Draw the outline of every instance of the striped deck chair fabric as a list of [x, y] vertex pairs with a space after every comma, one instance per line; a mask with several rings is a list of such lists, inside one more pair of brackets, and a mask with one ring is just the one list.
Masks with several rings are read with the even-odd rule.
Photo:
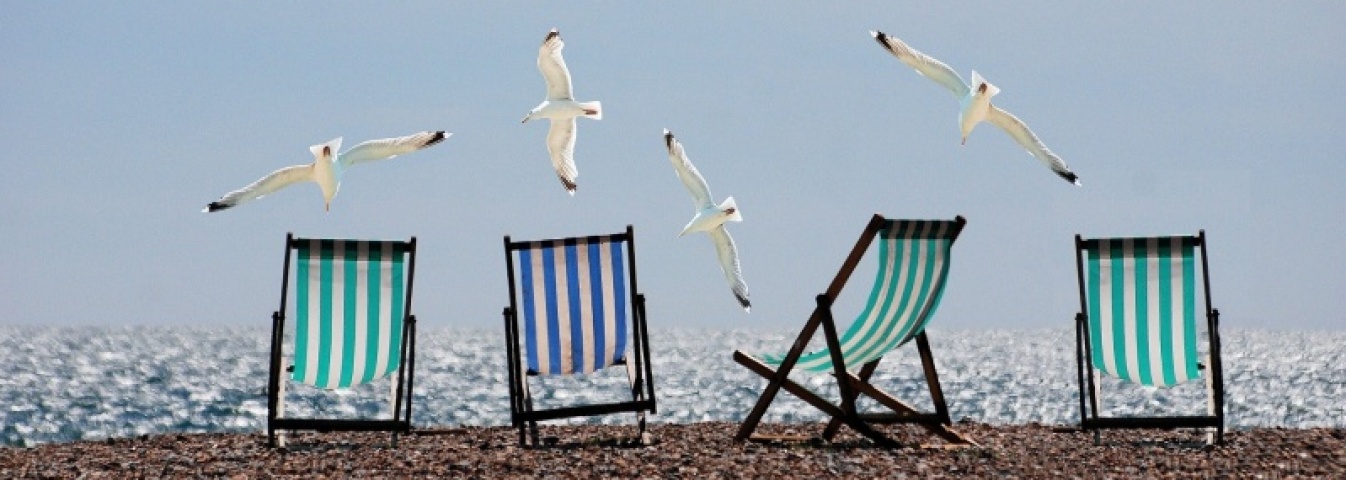
[[[845, 364], [850, 368], [872, 361], [905, 344], [923, 331], [941, 299], [949, 268], [949, 254], [958, 225], [952, 221], [902, 221], [891, 221], [878, 235], [878, 267], [873, 287], [864, 309], [839, 339]], [[833, 370], [830, 352], [825, 348], [801, 355], [795, 367], [817, 372]], [[763, 355], [764, 363], [781, 365], [785, 354]]]
[[517, 251], [519, 268], [520, 308], [522, 315], [527, 368], [532, 374], [557, 375], [588, 373], [625, 361], [628, 323], [627, 301], [628, 286], [621, 241], [614, 241], [611, 235], [571, 239], [533, 242]]
[[405, 260], [407, 249], [403, 242], [314, 239], [304, 239], [296, 247], [294, 358], [293, 380], [325, 389], [340, 389], [382, 378], [397, 370], [401, 362], [401, 350], [406, 292]]
[[1189, 236], [1130, 239], [1101, 239], [1084, 242], [1083, 247], [1087, 253], [1084, 272], [1087, 303], [1089, 339], [1094, 367], [1113, 376], [1150, 386], [1170, 386], [1199, 377], [1197, 345], [1198, 340], [1196, 299], [1198, 294], [1194, 249], [1197, 239]]

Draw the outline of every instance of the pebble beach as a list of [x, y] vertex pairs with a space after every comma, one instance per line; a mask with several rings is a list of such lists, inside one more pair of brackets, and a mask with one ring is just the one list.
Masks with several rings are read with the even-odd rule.
[[[0, 448], [0, 478], [167, 478], [190, 477], [255, 478], [894, 478], [987, 477], [1010, 478], [1076, 477], [1101, 478], [1346, 478], [1346, 428], [1255, 428], [1226, 432], [1224, 445], [1205, 446], [1202, 434], [1189, 430], [1122, 430], [1105, 432], [1097, 446], [1093, 435], [1067, 427], [1032, 424], [1020, 425], [956, 424], [954, 429], [977, 442], [978, 446], [952, 446], [914, 426], [895, 426], [882, 429], [904, 446], [896, 449], [881, 448], [845, 430], [831, 441], [734, 442], [737, 424], [724, 422], [682, 424], [651, 424], [649, 430], [655, 440], [647, 446], [637, 443], [635, 426], [542, 426], [545, 447], [518, 447], [516, 431], [507, 427], [474, 427], [426, 430], [398, 437], [395, 447], [387, 433], [304, 433], [291, 435], [286, 449], [269, 448], [264, 434], [175, 434]], [[809, 437], [822, 431], [818, 424], [762, 424], [758, 433]]]

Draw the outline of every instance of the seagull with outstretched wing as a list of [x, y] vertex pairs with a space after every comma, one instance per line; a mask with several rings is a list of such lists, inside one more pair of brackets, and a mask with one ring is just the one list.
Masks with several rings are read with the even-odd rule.
[[989, 83], [974, 70], [972, 74], [972, 85], [967, 84], [954, 70], [942, 62], [910, 47], [901, 40], [877, 31], [870, 31], [876, 41], [898, 59], [924, 76], [943, 86], [960, 100], [959, 123], [963, 144], [976, 125], [984, 120], [1002, 129], [1033, 156], [1062, 178], [1078, 186], [1080, 182], [1077, 175], [1070, 170], [1062, 159], [1051, 151], [1023, 122], [1010, 113], [991, 104], [991, 98], [1001, 90]]
[[330, 203], [337, 193], [344, 172], [354, 165], [387, 159], [419, 150], [441, 142], [450, 135], [442, 131], [427, 131], [407, 136], [366, 141], [342, 153], [337, 154], [343, 139], [339, 137], [322, 144], [310, 146], [310, 150], [316, 159], [311, 164], [290, 166], [277, 170], [242, 188], [228, 193], [207, 205], [203, 212], [214, 212], [231, 208], [247, 201], [254, 200], [289, 186], [303, 182], [313, 182], [318, 184], [322, 192], [326, 210], [330, 210]]
[[679, 236], [694, 232], [704, 232], [708, 233], [716, 247], [721, 269], [727, 280], [736, 299], [746, 311], [750, 311], [750, 304], [747, 286], [742, 274], [736, 245], [725, 227], [727, 221], [742, 222], [742, 217], [732, 196], [718, 205], [714, 203], [707, 183], [686, 155], [681, 144], [676, 140], [671, 132], [664, 129], [664, 140], [671, 162], [677, 175], [691, 195], [697, 212], [693, 219], [685, 226]]
[[559, 179], [568, 193], [574, 195], [577, 185], [575, 180], [578, 174], [573, 156], [576, 136], [576, 117], [582, 117], [598, 120], [602, 118], [601, 101], [580, 102], [574, 101], [571, 77], [562, 55], [564, 44], [557, 30], [553, 28], [544, 39], [539, 49], [537, 64], [547, 86], [546, 98], [523, 118], [522, 123], [541, 118], [550, 119], [550, 125], [546, 142], [553, 166]]

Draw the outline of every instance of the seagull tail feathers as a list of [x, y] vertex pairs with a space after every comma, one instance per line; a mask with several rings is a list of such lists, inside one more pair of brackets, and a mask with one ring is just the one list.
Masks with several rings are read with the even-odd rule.
[[584, 111], [584, 117], [596, 120], [602, 120], [602, 109], [600, 101], [593, 101], [591, 102], [584, 102], [580, 104], [581, 107]]

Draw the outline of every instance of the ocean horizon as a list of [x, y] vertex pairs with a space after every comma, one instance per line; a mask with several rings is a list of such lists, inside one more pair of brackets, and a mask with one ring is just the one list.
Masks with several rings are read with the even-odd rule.
[[[6, 369], [0, 384], [0, 443], [11, 446], [176, 433], [255, 433], [265, 431], [269, 329], [261, 327], [60, 327], [0, 326], [0, 359]], [[961, 330], [930, 328], [930, 340], [951, 418], [995, 424], [1078, 424], [1079, 410], [1073, 329]], [[1276, 331], [1226, 328], [1222, 331], [1227, 429], [1346, 427], [1346, 338], [1344, 331]], [[651, 329], [651, 353], [658, 410], [648, 421], [664, 423], [741, 420], [758, 398], [766, 381], [732, 361], [735, 348], [756, 354], [784, 352], [798, 333], [787, 329]], [[509, 425], [503, 331], [485, 328], [426, 328], [418, 332], [412, 421], [414, 428]], [[1205, 385], [1200, 380], [1168, 389], [1122, 385], [1111, 379], [1103, 384], [1105, 411], [1112, 414], [1200, 414], [1205, 409]], [[288, 415], [374, 416], [387, 410], [385, 381], [334, 394], [292, 384], [286, 402]], [[555, 378], [533, 383], [538, 406], [621, 398], [624, 371], [613, 370], [588, 377]], [[872, 382], [920, 409], [931, 405], [914, 346], [905, 346], [884, 359]], [[823, 420], [823, 414], [783, 391], [763, 418], [766, 422], [799, 423]], [[830, 375], [797, 374], [791, 377], [836, 398]], [[632, 414], [561, 420], [557, 424], [631, 424]]]

